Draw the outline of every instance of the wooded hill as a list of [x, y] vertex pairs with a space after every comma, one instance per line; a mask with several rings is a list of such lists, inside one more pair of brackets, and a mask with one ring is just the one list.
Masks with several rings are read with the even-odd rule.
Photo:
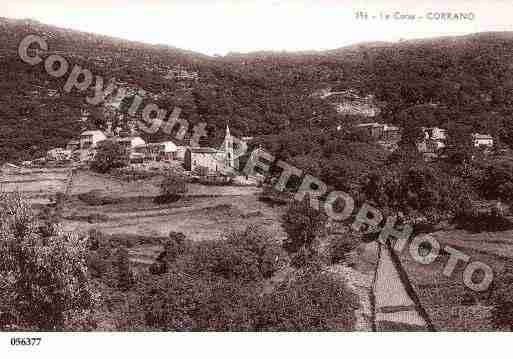
[[[79, 123], [81, 109], [88, 106], [82, 93], [62, 93], [65, 77], [56, 81], [45, 73], [42, 66], [31, 67], [18, 59], [17, 48], [22, 38], [29, 34], [37, 34], [47, 39], [51, 51], [63, 55], [70, 63], [78, 64], [107, 79], [113, 78], [158, 95], [158, 104], [170, 110], [175, 106], [183, 108], [183, 116], [192, 124], [202, 121], [209, 123], [209, 144], [218, 143], [228, 120], [234, 134], [282, 138], [290, 136], [291, 130], [308, 133], [312, 127], [327, 134], [338, 124], [355, 119], [340, 117], [326, 100], [310, 97], [312, 92], [326, 87], [334, 90], [353, 89], [362, 95], [374, 94], [383, 107], [378, 120], [399, 124], [410, 123], [428, 126], [443, 126], [455, 122], [464, 123], [476, 132], [489, 132], [513, 146], [513, 125], [510, 117], [513, 107], [513, 33], [485, 33], [466, 36], [390, 43], [370, 43], [322, 52], [280, 53], [264, 52], [213, 57], [160, 45], [149, 45], [53, 27], [29, 20], [0, 19], [0, 132], [0, 161], [13, 161], [32, 158], [52, 147], [61, 146], [79, 133], [84, 126], [92, 125]], [[199, 81], [166, 79], [166, 72], [177, 66], [199, 72]], [[47, 89], [58, 91], [60, 97], [49, 97]], [[309, 137], [304, 135], [304, 147], [311, 148]], [[91, 113], [98, 114], [102, 109], [89, 108]], [[155, 139], [165, 137], [160, 133]]]

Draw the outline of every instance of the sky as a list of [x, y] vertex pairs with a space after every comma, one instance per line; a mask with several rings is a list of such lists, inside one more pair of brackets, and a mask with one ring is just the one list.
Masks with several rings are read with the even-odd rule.
[[[487, 31], [513, 31], [513, 22], [510, 18], [513, 13], [513, 0], [472, 1], [468, 0], [416, 0], [259, 0], [89, 0], [85, 1], [67, 0], [0, 0], [0, 17], [33, 19], [52, 25], [154, 44], [164, 44], [212, 55], [216, 54], [223, 55], [229, 52], [248, 52], [265, 50], [286, 51], [333, 49], [361, 42], [376, 41], [396, 41], [407, 39], [466, 34]], [[429, 20], [426, 16], [430, 13], [473, 13], [474, 20]], [[393, 17], [398, 12], [402, 14], [413, 14], [424, 18], [413, 20], [398, 20]], [[356, 12], [367, 12], [368, 20], [356, 18]], [[392, 15], [390, 20], [380, 20], [380, 13]]]

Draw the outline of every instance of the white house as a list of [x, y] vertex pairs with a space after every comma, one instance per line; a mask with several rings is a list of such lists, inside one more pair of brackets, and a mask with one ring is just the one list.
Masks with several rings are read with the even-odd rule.
[[474, 146], [477, 147], [492, 147], [494, 143], [493, 137], [491, 136], [492, 135], [476, 133], [472, 135], [473, 139]]
[[175, 159], [177, 154], [178, 148], [172, 141], [164, 141], [166, 142], [154, 143], [149, 143], [143, 146], [139, 146], [135, 148], [135, 151], [144, 155], [146, 159], [162, 161], [170, 161]]
[[133, 137], [126, 137], [118, 138], [117, 140], [118, 144], [130, 153], [136, 148], [142, 146], [146, 145], [146, 143], [141, 137], [135, 136], [131, 136]]
[[177, 160], [184, 161], [185, 159], [185, 154], [188, 147], [186, 146], [177, 146], [177, 149], [175, 157]]
[[87, 131], [83, 132], [80, 136], [80, 149], [85, 150], [91, 149], [96, 147], [98, 143], [107, 139], [107, 136], [101, 131], [97, 130], [93, 130], [91, 131]]
[[55, 148], [48, 151], [47, 152], [46, 158], [49, 160], [59, 161], [70, 160], [72, 156], [72, 151], [70, 150], [65, 149], [61, 148]]
[[225, 161], [225, 152], [212, 148], [200, 147], [202, 148], [188, 148], [185, 153], [184, 166], [187, 171], [194, 171], [198, 169], [201, 169], [209, 173], [222, 171], [226, 168]]
[[422, 132], [423, 130], [425, 136], [423, 140], [417, 144], [419, 151], [425, 155], [433, 155], [435, 158], [439, 150], [446, 147], [447, 134], [447, 130], [442, 128], [434, 127], [430, 128], [422, 127]]

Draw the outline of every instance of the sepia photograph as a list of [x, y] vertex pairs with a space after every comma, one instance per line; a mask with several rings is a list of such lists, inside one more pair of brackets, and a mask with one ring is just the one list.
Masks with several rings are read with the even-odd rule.
[[343, 355], [361, 355], [362, 346], [379, 355], [388, 338], [400, 338], [409, 345], [420, 345], [436, 331], [468, 339], [505, 334], [513, 329], [513, 30], [511, 1], [299, 0], [91, 0], [84, 2], [58, 0], [0, 0], [0, 349], [15, 357], [20, 353], [58, 355], [57, 341], [84, 353], [110, 338], [130, 355], [129, 346], [167, 348], [156, 340], [175, 340], [211, 356], [209, 339], [225, 347], [242, 338], [234, 352], [269, 350], [312, 344], [302, 354], [340, 356], [338, 349], [324, 353], [314, 348], [329, 338], [338, 347], [361, 339], [360, 348]]

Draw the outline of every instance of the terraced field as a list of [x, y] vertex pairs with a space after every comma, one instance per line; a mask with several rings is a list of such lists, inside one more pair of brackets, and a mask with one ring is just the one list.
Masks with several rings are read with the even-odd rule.
[[5, 169], [0, 172], [0, 190], [7, 192], [13, 192], [17, 191], [22, 193], [33, 202], [43, 203], [47, 202], [49, 197], [59, 192], [65, 193], [69, 183], [71, 172], [69, 168], [47, 169], [21, 169]]

